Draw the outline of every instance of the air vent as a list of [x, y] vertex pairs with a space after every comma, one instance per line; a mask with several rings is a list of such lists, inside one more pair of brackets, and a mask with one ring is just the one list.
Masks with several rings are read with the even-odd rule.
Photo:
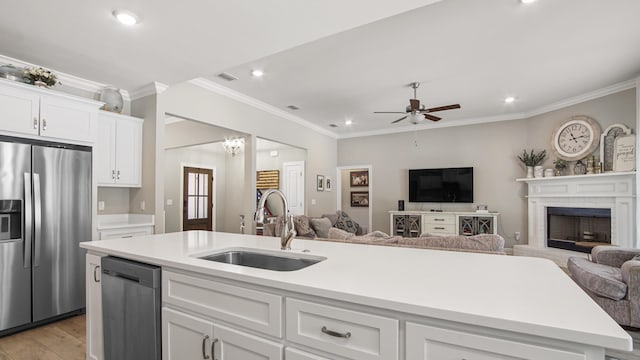
[[330, 127], [335, 128], [339, 126], [335, 124], [329, 124]]
[[294, 105], [290, 105], [286, 107], [290, 109], [293, 110], [299, 110], [300, 108]]
[[238, 78], [228, 73], [224, 72], [221, 73], [217, 75], [217, 76], [227, 81], [231, 81], [238, 80]]

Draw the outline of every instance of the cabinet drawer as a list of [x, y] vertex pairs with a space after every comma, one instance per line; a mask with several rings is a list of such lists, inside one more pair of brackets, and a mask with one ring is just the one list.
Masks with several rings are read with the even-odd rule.
[[476, 334], [424, 325], [407, 322], [406, 329], [406, 360], [446, 360], [463, 359], [486, 360], [586, 360], [585, 354], [565, 350], [518, 342], [511, 340], [488, 337]]
[[455, 217], [454, 215], [444, 214], [425, 214], [427, 215], [423, 215], [423, 223], [428, 224], [446, 224], [455, 225]]
[[292, 348], [286, 348], [285, 351], [285, 359], [288, 360], [330, 360], [330, 359], [305, 352]]
[[398, 359], [398, 320], [360, 312], [353, 311], [330, 306], [292, 299], [286, 299], [286, 336], [288, 340], [342, 356], [357, 359], [372, 359], [389, 360]]
[[138, 236], [153, 235], [153, 226], [147, 226], [145, 227], [140, 227], [119, 229], [115, 229], [103, 230], [99, 231], [99, 239], [102, 240], [118, 238], [128, 238]]
[[282, 300], [280, 296], [194, 277], [168, 271], [163, 271], [162, 277], [163, 285], [162, 290], [164, 303], [171, 304], [237, 325], [278, 337], [282, 337]]
[[438, 234], [450, 234], [455, 235], [456, 233], [456, 229], [455, 224], [424, 224], [422, 230], [423, 233]]

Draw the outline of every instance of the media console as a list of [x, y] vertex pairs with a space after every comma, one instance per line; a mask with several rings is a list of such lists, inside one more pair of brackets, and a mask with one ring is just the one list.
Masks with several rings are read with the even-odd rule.
[[419, 237], [422, 233], [426, 233], [440, 235], [466, 235], [489, 234], [497, 234], [498, 217], [499, 213], [457, 212], [415, 211], [389, 211], [390, 215], [390, 233], [393, 235], [407, 237]]

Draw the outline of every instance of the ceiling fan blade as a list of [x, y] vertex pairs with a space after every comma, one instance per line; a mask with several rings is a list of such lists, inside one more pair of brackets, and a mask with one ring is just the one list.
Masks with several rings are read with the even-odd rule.
[[391, 124], [397, 123], [407, 118], [408, 116], [409, 115], [402, 117], [390, 123], [393, 123]]
[[374, 112], [374, 114], [403, 114], [406, 112], [383, 112], [378, 111]]
[[445, 106], [431, 108], [423, 110], [422, 111], [423, 113], [427, 113], [441, 111], [461, 108], [462, 107], [458, 104], [454, 104]]
[[435, 116], [427, 114], [423, 114], [425, 118], [433, 121], [438, 121], [442, 119], [442, 118]]
[[410, 99], [410, 110], [412, 111], [416, 111], [420, 109], [420, 101], [417, 99]]

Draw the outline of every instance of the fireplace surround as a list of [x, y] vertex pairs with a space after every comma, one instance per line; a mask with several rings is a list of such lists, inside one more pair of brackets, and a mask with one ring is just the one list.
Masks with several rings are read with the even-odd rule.
[[[601, 242], [624, 247], [636, 247], [635, 235], [636, 203], [635, 172], [608, 173], [589, 175], [578, 175], [541, 178], [529, 178], [516, 180], [527, 184], [528, 229], [528, 245], [514, 245], [514, 255], [545, 257], [552, 260], [562, 266], [566, 266], [566, 260], [571, 256], [587, 256], [591, 249], [563, 249], [548, 245], [549, 231], [548, 227], [549, 217], [549, 209], [563, 213], [571, 213], [571, 208], [586, 209], [600, 215], [610, 213], [610, 232], [607, 240], [604, 234], [598, 235], [603, 238]], [[587, 242], [593, 241], [594, 232], [602, 232], [601, 228], [607, 226], [598, 222], [595, 229], [582, 229], [582, 237], [578, 236], [577, 240], [585, 240], [584, 236], [587, 235]], [[586, 241], [574, 241], [584, 243]]]

